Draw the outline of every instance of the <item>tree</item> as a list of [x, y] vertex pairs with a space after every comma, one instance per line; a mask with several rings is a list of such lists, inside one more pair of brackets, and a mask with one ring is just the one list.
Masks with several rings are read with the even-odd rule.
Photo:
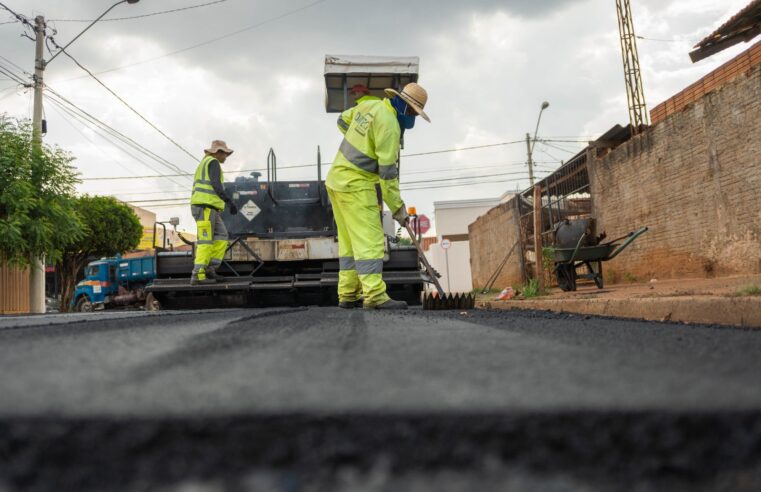
[[78, 240], [64, 250], [62, 259], [57, 267], [61, 288], [60, 310], [65, 312], [70, 310], [78, 272], [84, 268], [89, 258], [94, 257], [112, 256], [135, 248], [139, 243], [143, 233], [143, 229], [137, 216], [128, 206], [111, 197], [84, 195], [76, 200], [76, 208], [85, 232]]
[[74, 157], [57, 147], [44, 146], [38, 151], [33, 151], [31, 124], [27, 121], [13, 119], [0, 115], [0, 260], [22, 267], [29, 264], [31, 258], [45, 257], [52, 261], [60, 259], [62, 250], [83, 236], [82, 225], [74, 208], [75, 186], [78, 181], [76, 169], [71, 165]]

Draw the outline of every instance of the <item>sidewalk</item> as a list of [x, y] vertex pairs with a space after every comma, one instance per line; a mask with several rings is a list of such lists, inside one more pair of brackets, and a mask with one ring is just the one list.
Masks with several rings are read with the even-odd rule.
[[651, 320], [761, 327], [761, 295], [738, 295], [738, 291], [750, 285], [757, 285], [761, 294], [761, 275], [714, 278], [681, 279], [618, 284], [599, 289], [592, 284], [579, 283], [577, 292], [563, 292], [553, 287], [548, 295], [534, 298], [503, 301], [494, 300], [497, 294], [479, 295], [476, 306], [480, 308], [491, 309], [503, 309], [546, 310], [582, 314], [610, 316]]

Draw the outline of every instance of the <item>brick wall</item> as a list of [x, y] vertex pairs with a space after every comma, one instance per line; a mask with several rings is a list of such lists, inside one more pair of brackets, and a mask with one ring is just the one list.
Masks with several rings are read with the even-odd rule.
[[756, 65], [761, 64], [761, 41], [710, 73], [652, 109], [650, 113], [652, 125], [662, 120], [666, 117], [682, 110], [689, 104], [698, 100], [708, 93], [722, 86]]
[[[515, 198], [493, 208], [469, 225], [470, 262], [473, 287], [478, 288], [484, 287], [511, 247], [518, 239], [519, 229]], [[523, 282], [521, 264], [521, 253], [519, 244], [515, 249], [496, 281], [493, 287], [501, 289], [507, 286]]]
[[598, 231], [606, 230], [610, 239], [644, 225], [651, 229], [627, 250], [605, 266], [618, 278], [632, 276], [642, 279], [761, 272], [761, 101], [761, 63], [674, 113], [665, 117], [643, 134], [634, 138], [602, 157], [589, 161], [590, 181], [593, 199], [593, 215], [598, 219]]

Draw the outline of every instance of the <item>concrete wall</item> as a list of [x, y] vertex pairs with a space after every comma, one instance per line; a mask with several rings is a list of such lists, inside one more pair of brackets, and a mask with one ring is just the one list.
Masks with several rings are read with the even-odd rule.
[[442, 276], [440, 280], [443, 288], [452, 292], [470, 292], [474, 286], [471, 276], [471, 261], [468, 225], [492, 207], [499, 203], [499, 198], [489, 199], [463, 200], [440, 202], [434, 202], [434, 212], [436, 232], [439, 237], [450, 240], [451, 246], [447, 251], [440, 247], [441, 242], [430, 245], [427, 255], [431, 264]]
[[761, 272], [761, 200], [759, 194], [761, 187], [761, 65], [756, 65], [677, 112], [666, 116], [648, 131], [618, 147], [602, 158], [594, 159], [588, 164], [593, 202], [593, 215], [598, 219], [598, 232], [604, 230], [612, 238], [641, 226], [650, 226], [650, 232], [643, 236], [628, 250], [605, 266], [614, 274], [609, 280], [636, 277], [642, 279]]
[[[469, 225], [469, 247], [471, 254], [470, 264], [473, 284], [474, 288], [480, 288], [485, 286], [489, 278], [499, 265], [511, 247], [519, 238], [519, 225], [515, 199], [512, 199], [491, 209]], [[500, 289], [523, 281], [521, 262], [520, 244], [515, 249], [493, 286]]]
[[467, 200], [457, 201], [434, 202], [434, 215], [436, 231], [437, 235], [443, 237], [468, 234], [468, 225], [491, 208], [499, 203], [499, 199], [492, 199]]
[[468, 241], [457, 241], [451, 243], [451, 247], [447, 250], [442, 249], [440, 244], [432, 244], [429, 250], [426, 254], [432, 266], [441, 274], [440, 283], [445, 290], [451, 292], [470, 292], [473, 288], [473, 284], [469, 265], [470, 261], [470, 249]]

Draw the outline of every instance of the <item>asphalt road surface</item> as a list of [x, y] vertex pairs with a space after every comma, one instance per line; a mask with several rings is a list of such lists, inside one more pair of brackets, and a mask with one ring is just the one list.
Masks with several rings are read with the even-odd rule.
[[153, 313], [117, 312], [0, 319], [0, 490], [155, 490], [178, 491], [256, 490], [418, 491], [761, 490], [761, 330], [655, 323], [530, 312], [372, 312], [331, 308], [279, 308], [275, 309]]

